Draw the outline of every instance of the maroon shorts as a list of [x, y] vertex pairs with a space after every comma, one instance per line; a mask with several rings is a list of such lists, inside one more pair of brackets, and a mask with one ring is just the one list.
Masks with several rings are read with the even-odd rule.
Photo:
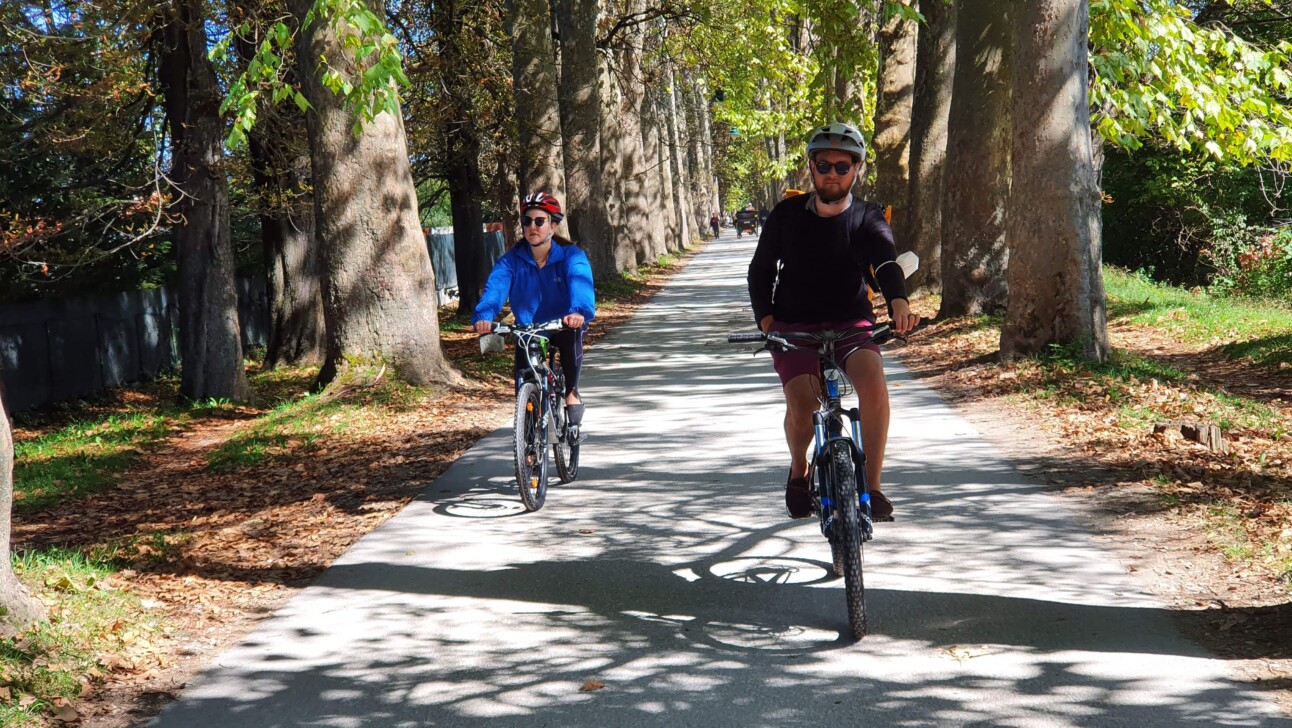
[[[819, 359], [816, 351], [810, 349], [776, 353], [772, 353], [774, 367], [781, 381], [783, 386], [796, 377], [806, 374], [819, 377], [820, 370]], [[841, 330], [846, 329], [868, 330], [874, 327], [874, 322], [864, 319], [851, 321], [811, 324], [793, 323], [774, 321], [771, 326], [771, 332], [816, 332], [829, 329]], [[836, 359], [842, 366], [846, 359], [858, 350], [865, 349], [880, 353], [880, 348], [864, 336], [858, 336], [854, 339], [846, 339], [836, 343]]]

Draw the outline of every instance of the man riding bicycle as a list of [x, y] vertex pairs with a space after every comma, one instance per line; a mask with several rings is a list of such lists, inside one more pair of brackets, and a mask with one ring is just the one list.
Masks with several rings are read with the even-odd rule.
[[[835, 123], [815, 129], [806, 147], [814, 193], [785, 198], [769, 214], [748, 271], [748, 284], [755, 319], [762, 332], [856, 329], [860, 335], [875, 325], [872, 296], [875, 285], [883, 292], [895, 332], [906, 333], [920, 321], [909, 309], [903, 273], [897, 262], [891, 229], [880, 206], [854, 199], [850, 191], [864, 167], [865, 147], [861, 133], [849, 123]], [[808, 482], [807, 451], [813, 440], [812, 415], [820, 388], [818, 359], [815, 350], [773, 352], [773, 363], [782, 384], [787, 406], [784, 427], [791, 460], [784, 501], [792, 518], [811, 516], [812, 500]], [[836, 351], [857, 394], [873, 517], [881, 519], [891, 516], [894, 507], [881, 491], [881, 473], [889, 423], [889, 400], [879, 348], [862, 334], [851, 340], [841, 341]]]
[[[480, 334], [489, 333], [504, 303], [509, 300], [516, 323], [523, 325], [560, 319], [568, 329], [545, 334], [558, 347], [566, 386], [567, 411], [570, 424], [576, 426], [581, 423], [584, 407], [577, 391], [583, 351], [582, 343], [586, 325], [595, 315], [595, 297], [591, 268], [587, 255], [573, 243], [555, 234], [555, 226], [564, 218], [560, 204], [556, 197], [540, 192], [526, 196], [520, 205], [523, 239], [506, 252], [495, 264], [488, 278], [479, 303], [472, 314], [473, 328]], [[516, 369], [518, 378], [527, 366], [526, 353], [521, 346], [516, 348]]]

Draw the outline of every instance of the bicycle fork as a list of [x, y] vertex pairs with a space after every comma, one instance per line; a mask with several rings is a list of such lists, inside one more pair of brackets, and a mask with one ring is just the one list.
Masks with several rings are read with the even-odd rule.
[[834, 484], [828, 478], [829, 468], [826, 460], [829, 456], [826, 445], [830, 442], [838, 440], [848, 442], [855, 475], [862, 541], [870, 541], [873, 536], [873, 527], [871, 503], [865, 471], [866, 457], [861, 445], [862, 441], [859, 409], [854, 408], [844, 411], [836, 410], [850, 419], [851, 438], [842, 436], [842, 423], [829, 425], [829, 413], [819, 409], [813, 413], [815, 447], [813, 461], [813, 466], [818, 476], [818, 486], [821, 508], [823, 533], [828, 539], [833, 519], [832, 511], [833, 507]]

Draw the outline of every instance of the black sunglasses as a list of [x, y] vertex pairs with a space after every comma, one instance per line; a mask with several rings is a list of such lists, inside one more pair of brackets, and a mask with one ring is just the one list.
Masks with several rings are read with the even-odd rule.
[[854, 163], [848, 162], [840, 162], [832, 163], [821, 161], [815, 161], [814, 166], [817, 173], [823, 175], [828, 174], [832, 169], [836, 174], [841, 176], [846, 174], [852, 167]]
[[530, 226], [539, 227], [547, 223], [548, 218], [544, 217], [532, 217], [526, 216], [522, 218], [522, 226], [526, 227]]

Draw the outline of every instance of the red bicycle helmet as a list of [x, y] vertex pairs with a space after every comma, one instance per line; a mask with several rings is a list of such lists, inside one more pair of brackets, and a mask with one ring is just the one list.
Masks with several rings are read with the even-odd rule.
[[560, 203], [555, 197], [543, 192], [535, 192], [524, 197], [519, 208], [522, 214], [527, 210], [536, 208], [548, 212], [554, 225], [564, 219]]

